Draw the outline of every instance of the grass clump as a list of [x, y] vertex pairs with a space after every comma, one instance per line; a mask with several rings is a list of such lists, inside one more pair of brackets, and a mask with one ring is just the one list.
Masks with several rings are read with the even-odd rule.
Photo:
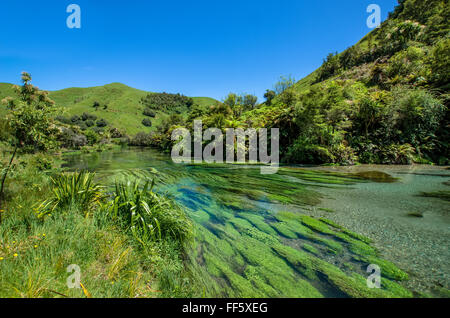
[[193, 237], [192, 224], [184, 212], [171, 200], [152, 191], [154, 183], [146, 182], [141, 188], [137, 181], [133, 182], [121, 183], [116, 183], [112, 202], [107, 210], [114, 219], [118, 219], [121, 223], [131, 230], [133, 235], [143, 246], [147, 246], [148, 242], [170, 238], [178, 242], [183, 246]]
[[83, 171], [78, 173], [64, 173], [50, 178], [52, 183], [52, 197], [39, 205], [36, 210], [39, 218], [57, 211], [64, 212], [76, 207], [83, 211], [85, 215], [100, 205], [105, 196], [103, 192], [103, 187], [96, 183], [94, 181], [95, 174]]

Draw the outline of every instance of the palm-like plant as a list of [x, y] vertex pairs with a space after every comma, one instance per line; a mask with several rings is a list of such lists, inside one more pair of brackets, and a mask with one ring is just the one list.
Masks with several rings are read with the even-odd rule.
[[41, 203], [37, 208], [38, 216], [41, 217], [57, 210], [69, 210], [72, 208], [76, 207], [80, 209], [87, 215], [95, 206], [99, 206], [101, 202], [105, 197], [102, 186], [94, 182], [95, 174], [84, 171], [73, 173], [66, 173], [50, 178], [53, 185], [52, 193], [53, 197]]
[[151, 241], [156, 241], [168, 238], [171, 238], [177, 241], [183, 246], [192, 236], [192, 224], [184, 212], [177, 204], [170, 199], [153, 192], [154, 179], [151, 184], [147, 181], [141, 189], [139, 182], [115, 183], [114, 198], [109, 208], [109, 212], [112, 217], [121, 221], [125, 226], [129, 227], [134, 237], [145, 247]]

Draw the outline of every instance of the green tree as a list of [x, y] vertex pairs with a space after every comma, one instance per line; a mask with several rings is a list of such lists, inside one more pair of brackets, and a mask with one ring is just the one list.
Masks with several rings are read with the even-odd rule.
[[280, 78], [278, 82], [274, 85], [274, 89], [277, 95], [279, 95], [281, 94], [288, 89], [292, 87], [295, 83], [295, 79], [290, 75], [288, 77], [282, 76], [280, 76]]
[[255, 96], [250, 94], [247, 94], [242, 97], [242, 103], [244, 107], [244, 109], [249, 110], [250, 108], [250, 110], [256, 107], [257, 102], [258, 98]]
[[266, 100], [266, 105], [270, 106], [271, 105], [273, 100], [276, 96], [276, 92], [273, 90], [271, 90], [267, 89], [265, 95], [264, 93], [264, 97]]
[[31, 74], [23, 72], [21, 77], [22, 81], [22, 86], [13, 86], [19, 98], [8, 97], [1, 101], [8, 107], [9, 111], [7, 118], [12, 136], [11, 143], [13, 150], [9, 163], [3, 173], [0, 185], [0, 209], [4, 198], [4, 184], [19, 149], [24, 152], [34, 152], [39, 150], [44, 151], [52, 148], [55, 144], [55, 130], [52, 118], [56, 110], [54, 101], [49, 98], [47, 92], [41, 91], [35, 86], [31, 84]]

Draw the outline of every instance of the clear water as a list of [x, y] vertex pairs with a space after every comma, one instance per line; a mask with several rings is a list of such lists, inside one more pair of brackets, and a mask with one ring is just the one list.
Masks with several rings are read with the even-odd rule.
[[[273, 247], [274, 242], [279, 245], [288, 246], [325, 261], [349, 276], [367, 277], [365, 263], [354, 259], [355, 255], [346, 242], [338, 241], [334, 236], [309, 227], [314, 239], [300, 235], [290, 237], [275, 229], [280, 220], [277, 216], [282, 211], [289, 211], [301, 215], [324, 217], [372, 239], [382, 258], [393, 262], [409, 274], [409, 279], [402, 285], [415, 292], [435, 293], [439, 290], [449, 288], [449, 278], [446, 273], [449, 268], [450, 255], [448, 245], [450, 240], [449, 203], [442, 199], [419, 196], [420, 192], [448, 191], [450, 171], [440, 168], [419, 166], [413, 167], [361, 166], [344, 168], [326, 167], [295, 167], [282, 169], [278, 174], [271, 176], [260, 175], [257, 167], [241, 165], [185, 165], [173, 163], [168, 155], [149, 149], [126, 149], [119, 151], [67, 156], [65, 166], [68, 170], [83, 169], [97, 172], [98, 177], [106, 183], [111, 183], [117, 179], [157, 179], [157, 191], [168, 193], [184, 207], [197, 225], [197, 243], [191, 252], [191, 260], [198, 266], [196, 272], [203, 277], [208, 296], [316, 297], [322, 295], [326, 297], [344, 297], [349, 295], [335, 280], [322, 276], [327, 272], [322, 270], [310, 275], [291, 262]], [[333, 251], [333, 244], [325, 240], [336, 242], [343, 247], [339, 252]], [[420, 218], [407, 215], [412, 213], [424, 215]], [[367, 176], [360, 173], [377, 171]]]

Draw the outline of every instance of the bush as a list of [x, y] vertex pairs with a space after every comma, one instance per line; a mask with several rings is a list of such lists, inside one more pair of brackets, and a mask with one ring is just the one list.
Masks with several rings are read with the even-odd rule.
[[62, 123], [67, 124], [72, 124], [72, 123], [71, 119], [61, 115], [59, 115], [55, 117], [56, 120]]
[[94, 131], [89, 129], [90, 130], [85, 131], [84, 134], [86, 137], [89, 145], [91, 145], [91, 146], [98, 143], [99, 142], [101, 137], [100, 138], [99, 134]]
[[30, 161], [32, 166], [36, 168], [39, 171], [44, 171], [52, 169], [53, 165], [53, 161], [52, 157], [41, 153], [38, 153], [32, 157]]
[[95, 123], [93, 120], [89, 119], [85, 121], [86, 126], [88, 127], [92, 127], [96, 124]]
[[95, 115], [84, 112], [81, 117], [83, 121], [85, 121], [89, 120], [93, 121], [97, 120], [97, 116]]
[[63, 173], [51, 179], [53, 189], [52, 190], [53, 197], [41, 203], [36, 211], [39, 218], [56, 211], [61, 212], [66, 212], [73, 208], [79, 208], [86, 214], [93, 210], [94, 207], [99, 206], [101, 202], [105, 197], [102, 190], [103, 188], [98, 184], [94, 183], [95, 174], [87, 172], [78, 172], [74, 173], [68, 174]]
[[143, 115], [154, 118], [156, 115], [156, 113], [152, 110], [149, 108], [145, 108], [143, 112]]
[[102, 128], [102, 127], [106, 127], [108, 125], [107, 121], [103, 119], [99, 119], [96, 123], [96, 126]]
[[116, 128], [113, 128], [110, 130], [111, 138], [120, 138], [124, 136], [124, 135], [120, 130]]
[[70, 119], [72, 123], [76, 123], [80, 121], [82, 119], [77, 115], [73, 115]]
[[58, 139], [61, 143], [63, 147], [69, 148], [73, 148], [78, 149], [83, 146], [87, 145], [87, 140], [86, 136], [77, 134], [71, 129], [66, 128], [62, 128], [62, 130], [59, 136], [58, 135]]
[[130, 145], [135, 146], [144, 146], [142, 147], [150, 146], [152, 140], [151, 135], [144, 132], [139, 132], [131, 139], [130, 144]]
[[312, 164], [319, 163], [327, 163], [334, 162], [335, 159], [328, 149], [322, 146], [314, 144], [306, 137], [299, 137], [294, 143], [293, 145], [288, 148], [285, 158], [288, 162], [293, 163], [308, 163]]
[[103, 134], [104, 130], [102, 127], [93, 127], [92, 130], [93, 131], [98, 134]]
[[169, 238], [177, 242], [183, 247], [192, 237], [192, 225], [185, 213], [176, 203], [171, 200], [152, 191], [154, 183], [147, 182], [143, 187], [140, 187], [138, 182], [129, 183], [116, 183], [113, 195], [113, 200], [109, 208], [109, 212], [112, 218], [117, 220], [123, 225], [130, 229], [133, 235], [144, 247], [148, 247], [148, 243], [152, 241], [159, 241]]
[[150, 119], [146, 118], [144, 120], [143, 118], [142, 124], [147, 127], [151, 127], [152, 125], [152, 123]]
[[179, 94], [157, 93], [152, 93], [141, 99], [141, 103], [148, 108], [158, 110], [174, 111], [177, 108], [187, 109], [191, 107], [194, 103], [193, 99]]

